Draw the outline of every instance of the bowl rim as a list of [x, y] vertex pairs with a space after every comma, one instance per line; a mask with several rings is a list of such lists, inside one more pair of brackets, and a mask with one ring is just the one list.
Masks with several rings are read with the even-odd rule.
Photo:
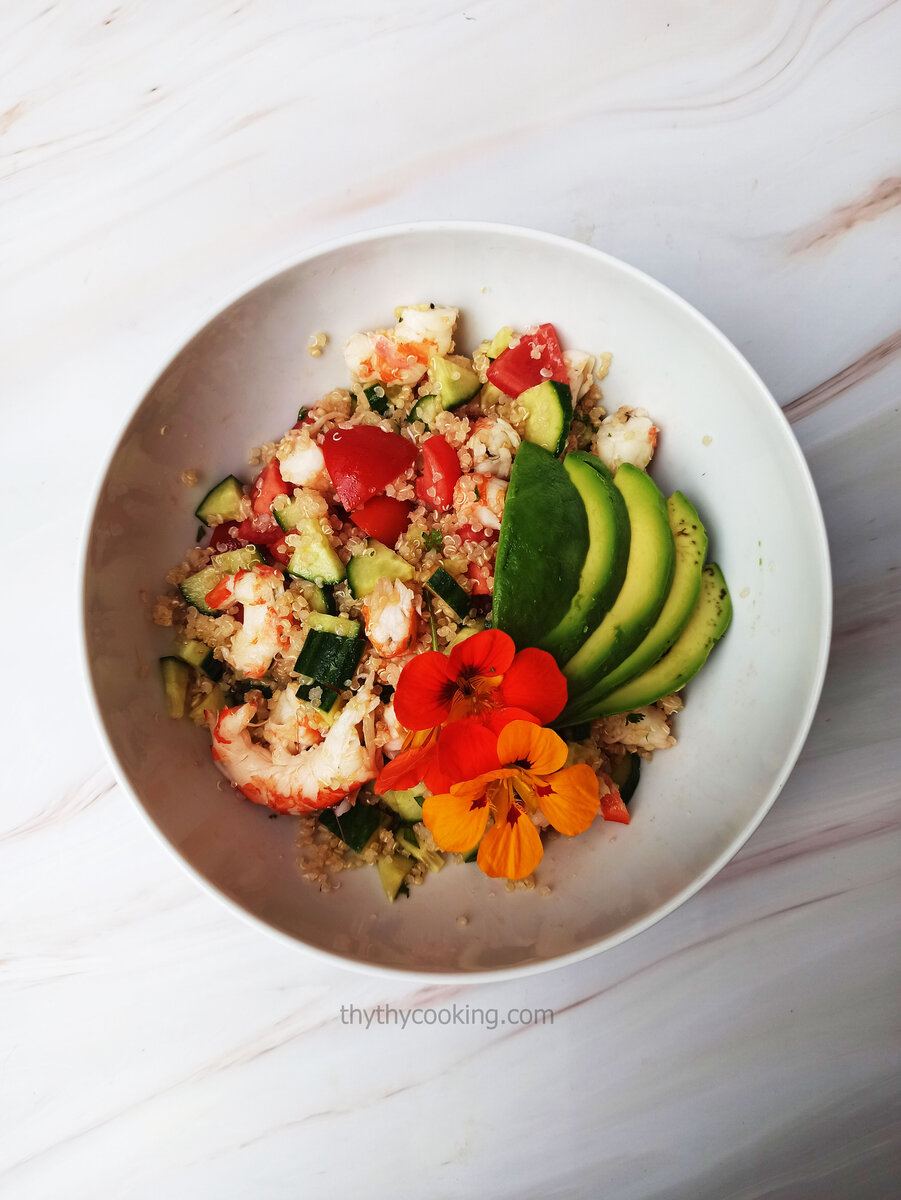
[[[694, 896], [729, 863], [763, 822], [790, 777], [806, 742], [821, 696], [827, 670], [832, 630], [833, 604], [831, 565], [826, 524], [812, 475], [797, 438], [780, 405], [747, 359], [714, 323], [680, 295], [644, 271], [598, 248], [565, 236], [515, 224], [472, 220], [427, 220], [372, 227], [286, 252], [264, 269], [249, 274], [228, 300], [217, 302], [169, 356], [138, 394], [113, 436], [87, 506], [80, 539], [77, 580], [80, 615], [79, 667], [95, 729], [118, 784], [160, 843], [200, 888], [253, 928], [328, 965], [346, 968], [370, 976], [443, 984], [495, 982], [545, 973], [592, 957], [625, 942], [658, 923]], [[159, 827], [128, 780], [103, 719], [88, 653], [87, 606], [88, 554], [101, 496], [113, 460], [138, 410], [175, 359], [229, 307], [279, 275], [326, 254], [371, 241], [415, 234], [448, 232], [462, 234], [496, 234], [569, 250], [622, 271], [681, 309], [719, 343], [780, 420], [811, 506], [816, 530], [819, 588], [824, 608], [814, 676], [795, 737], [774, 782], [751, 819], [709, 866], [666, 902], [612, 934], [582, 948], [538, 961], [473, 971], [451, 971], [378, 965], [313, 945], [250, 912], [189, 863]]]

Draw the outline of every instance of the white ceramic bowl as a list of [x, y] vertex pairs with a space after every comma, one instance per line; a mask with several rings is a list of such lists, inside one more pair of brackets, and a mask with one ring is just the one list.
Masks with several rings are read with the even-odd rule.
[[[815, 490], [790, 428], [764, 385], [730, 343], [690, 306], [649, 277], [591, 248], [527, 229], [443, 222], [370, 232], [310, 252], [221, 311], [182, 349], [143, 398], [115, 450], [99, 493], [86, 550], [84, 585], [86, 659], [100, 723], [121, 782], [187, 867], [237, 911], [298, 945], [359, 967], [440, 977], [533, 971], [585, 957], [639, 932], [686, 900], [729, 860], [765, 815], [792, 769], [813, 716], [827, 660], [831, 599], [827, 543]], [[565, 346], [614, 353], [604, 392], [608, 410], [627, 404], [647, 407], [663, 431], [652, 473], [665, 492], [680, 487], [699, 508], [710, 534], [710, 555], [722, 564], [735, 601], [733, 625], [687, 693], [687, 708], [678, 720], [678, 744], [644, 768], [629, 827], [597, 821], [587, 835], [551, 843], [539, 873], [552, 892], [506, 892], [472, 866], [450, 867], [406, 899], [387, 905], [373, 869], [345, 873], [338, 891], [322, 895], [295, 870], [294, 819], [278, 818], [218, 786], [206, 732], [165, 718], [155, 661], [168, 647], [167, 633], [151, 626], [147, 601], [197, 533], [192, 510], [199, 497], [178, 479], [186, 468], [199, 468], [206, 485], [231, 471], [248, 477], [247, 449], [280, 435], [304, 403], [345, 382], [341, 349], [349, 334], [389, 323], [394, 305], [430, 299], [460, 307], [464, 315], [458, 343], [467, 349], [503, 325], [554, 321]], [[308, 335], [327, 330], [331, 345], [319, 360], [305, 353]]]

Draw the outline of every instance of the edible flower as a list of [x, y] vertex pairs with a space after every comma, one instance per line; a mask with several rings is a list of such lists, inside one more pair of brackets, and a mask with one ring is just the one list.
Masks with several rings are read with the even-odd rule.
[[378, 791], [409, 788], [423, 780], [432, 791], [446, 791], [450, 781], [441, 761], [441, 734], [451, 724], [471, 717], [497, 734], [507, 723], [516, 720], [544, 725], [554, 719], [566, 705], [567, 683], [550, 653], [532, 647], [517, 653], [512, 638], [501, 630], [484, 630], [459, 643], [446, 655], [434, 650], [418, 654], [403, 668], [392, 700], [397, 721], [408, 731], [399, 754], [384, 767], [375, 784]]
[[486, 876], [518, 880], [532, 874], [544, 854], [540, 835], [531, 816], [539, 812], [560, 833], [572, 837], [586, 830], [600, 810], [598, 777], [587, 763], [566, 767], [567, 745], [555, 732], [528, 721], [514, 720], [495, 735], [485, 726], [468, 720], [445, 731], [446, 742], [442, 764], [450, 775], [458, 777], [446, 793], [429, 796], [423, 804], [423, 819], [440, 849], [465, 853], [478, 844], [477, 863]]

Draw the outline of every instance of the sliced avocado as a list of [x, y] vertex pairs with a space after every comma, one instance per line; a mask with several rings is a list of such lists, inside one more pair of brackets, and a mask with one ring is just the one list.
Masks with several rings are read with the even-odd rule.
[[732, 612], [731, 598], [722, 572], [716, 564], [707, 564], [703, 570], [700, 596], [694, 611], [679, 637], [668, 653], [650, 668], [598, 702], [591, 714], [592, 719], [629, 712], [642, 708], [683, 687], [702, 667], [715, 643], [723, 636], [731, 620]]
[[656, 485], [643, 471], [628, 463], [621, 466], [614, 477], [615, 485], [622, 495], [629, 517], [631, 532], [630, 550], [625, 578], [615, 602], [595, 631], [562, 669], [569, 682], [570, 697], [576, 698], [623, 661], [642, 641], [656, 621], [667, 597], [674, 569], [675, 551], [664, 499]]
[[550, 630], [556, 627], [569, 609], [577, 590], [589, 545], [588, 521], [584, 503], [563, 464], [546, 450], [533, 443], [523, 441], [515, 457], [505, 503], [496, 558], [492, 625], [507, 632], [520, 648], [538, 645]]
[[581, 497], [586, 510], [589, 532], [589, 549], [582, 569], [578, 590], [562, 620], [539, 644], [562, 663], [570, 659], [599, 623], [616, 599], [625, 577], [631, 536], [628, 513], [621, 494], [614, 484], [613, 476], [600, 460], [589, 454], [576, 453], [566, 456], [563, 465]]
[[667, 511], [675, 549], [675, 568], [668, 596], [656, 622], [640, 645], [622, 662], [575, 701], [567, 715], [574, 720], [581, 720], [579, 713], [589, 710], [595, 702], [646, 670], [665, 654], [676, 640], [695, 609], [700, 592], [702, 573], [707, 547], [707, 535], [695, 509], [681, 492], [675, 492], [667, 502]]

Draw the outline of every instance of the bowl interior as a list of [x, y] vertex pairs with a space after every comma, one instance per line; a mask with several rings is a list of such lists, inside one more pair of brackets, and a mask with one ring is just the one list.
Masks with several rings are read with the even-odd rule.
[[[793, 765], [815, 704], [825, 659], [829, 604], [828, 564], [818, 504], [797, 446], [775, 403], [735, 350], [695, 311], [640, 273], [585, 247], [525, 231], [483, 227], [412, 228], [354, 240], [317, 253], [262, 284], [222, 312], [182, 350], [144, 398], [118, 446], [99, 495], [85, 563], [86, 653], [99, 713], [121, 776], [169, 843], [198, 874], [247, 913], [306, 945], [372, 967], [445, 974], [534, 967], [618, 941], [672, 908], [722, 865], [763, 816]], [[346, 382], [341, 349], [350, 333], [388, 324], [394, 304], [428, 299], [460, 306], [464, 315], [458, 345], [466, 351], [501, 326], [554, 321], [565, 346], [614, 354], [604, 391], [608, 411], [624, 404], [648, 408], [663, 433], [651, 473], [665, 492], [679, 487], [698, 507], [732, 591], [735, 612], [731, 630], [686, 693], [687, 707], [677, 722], [678, 744], [645, 767], [628, 828], [599, 822], [585, 836], [552, 842], [539, 872], [539, 889], [508, 894], [473, 866], [449, 867], [407, 899], [388, 906], [372, 869], [343, 873], [340, 890], [322, 895], [296, 872], [293, 818], [275, 818], [219, 785], [206, 732], [165, 718], [155, 665], [169, 638], [148, 621], [149, 603], [198, 531], [192, 509], [205, 487], [229, 472], [248, 478], [248, 448], [278, 437], [294, 420], [297, 407]], [[309, 334], [322, 330], [332, 339], [319, 360], [305, 353]], [[186, 489], [179, 475], [192, 467], [202, 474], [199, 488]]]

